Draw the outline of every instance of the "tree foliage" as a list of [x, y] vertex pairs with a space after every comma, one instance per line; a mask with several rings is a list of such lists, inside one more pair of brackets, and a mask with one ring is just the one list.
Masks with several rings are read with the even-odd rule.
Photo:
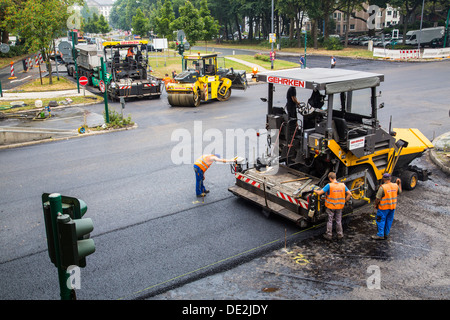
[[147, 36], [150, 27], [149, 23], [149, 19], [144, 16], [144, 14], [140, 8], [138, 8], [136, 14], [132, 19], [132, 23], [133, 33], [137, 35], [143, 36]]
[[68, 24], [74, 19], [79, 25], [81, 16], [78, 15], [68, 8], [75, 4], [80, 4], [79, 0], [25, 0], [12, 2], [6, 9], [5, 16], [1, 26], [6, 26], [23, 38], [25, 38], [31, 52], [41, 52], [45, 60], [50, 73], [50, 85], [52, 82], [49, 54], [53, 49], [53, 40], [58, 37], [64, 34]]

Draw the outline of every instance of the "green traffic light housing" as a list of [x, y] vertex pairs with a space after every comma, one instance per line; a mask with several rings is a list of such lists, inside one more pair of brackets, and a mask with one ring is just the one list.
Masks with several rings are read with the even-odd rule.
[[[94, 228], [92, 220], [89, 218], [82, 219], [87, 210], [87, 204], [82, 200], [77, 198], [65, 196], [57, 194], [43, 193], [42, 200], [47, 238], [48, 250], [51, 262], [56, 266], [58, 265], [58, 255], [61, 259], [61, 265], [66, 268], [71, 265], [75, 265], [82, 267], [86, 267], [86, 256], [95, 252], [95, 245], [89, 234]], [[58, 200], [61, 206], [56, 212], [51, 213], [51, 200]]]
[[88, 218], [72, 220], [68, 214], [64, 214], [57, 217], [59, 238], [61, 255], [61, 265], [65, 268], [74, 265], [81, 267], [86, 267], [86, 262], [85, 257], [95, 252], [95, 242], [91, 239], [85, 239], [84, 237], [94, 229], [92, 219]]
[[184, 51], [184, 44], [179, 44], [178, 49], [178, 53], [181, 55], [183, 55]]

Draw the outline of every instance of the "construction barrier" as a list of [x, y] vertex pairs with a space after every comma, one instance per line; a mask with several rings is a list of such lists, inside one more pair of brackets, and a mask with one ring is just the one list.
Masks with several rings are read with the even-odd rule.
[[373, 53], [373, 57], [378, 57], [394, 59], [409, 59], [413, 58], [418, 59], [423, 59], [450, 58], [450, 48], [425, 48], [421, 50], [416, 49], [412, 50], [393, 50], [381, 48], [374, 48]]
[[11, 62], [10, 65], [10, 72], [11, 76], [7, 79], [17, 79], [17, 77], [15, 77], [14, 66], [14, 62]]
[[30, 56], [27, 60], [28, 64], [28, 68], [31, 69], [33, 69], [33, 63], [31, 58]]
[[35, 66], [38, 67], [39, 67], [39, 63], [38, 56], [37, 54], [35, 57]]
[[44, 63], [43, 58], [41, 53], [39, 53], [39, 60], [40, 64], [43, 64]]
[[420, 58], [420, 50], [400, 50], [400, 59], [416, 59]]

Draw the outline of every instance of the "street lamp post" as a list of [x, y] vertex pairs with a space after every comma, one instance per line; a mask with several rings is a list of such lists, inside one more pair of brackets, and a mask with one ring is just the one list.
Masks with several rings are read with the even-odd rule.
[[[423, 0], [421, 14], [420, 29], [420, 33], [418, 39], [418, 50], [420, 50], [420, 48], [422, 33], [422, 24], [423, 20], [424, 6], [424, 1], [426, 0]], [[419, 52], [419, 58], [420, 56], [420, 51]]]
[[[271, 32], [273, 35], [274, 31], [274, 24], [273, 26], [274, 18], [274, 0], [272, 0], [271, 3]], [[274, 46], [273, 41], [273, 40], [271, 42], [271, 51], [273, 55]], [[274, 59], [272, 57], [271, 62], [271, 68], [272, 70], [274, 66], [273, 63]]]

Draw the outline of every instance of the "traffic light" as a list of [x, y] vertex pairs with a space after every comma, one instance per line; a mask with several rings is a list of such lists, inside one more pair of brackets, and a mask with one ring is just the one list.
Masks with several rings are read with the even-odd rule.
[[179, 44], [178, 47], [178, 53], [181, 55], [183, 55], [184, 51], [184, 44]]
[[56, 256], [55, 239], [54, 237], [56, 233], [57, 235], [56, 229], [56, 225], [54, 229], [51, 217], [50, 204], [48, 200], [48, 196], [46, 196], [44, 200], [44, 197], [45, 193], [42, 198], [44, 217], [45, 226], [47, 239], [48, 249], [49, 256], [52, 263], [57, 267]]
[[101, 68], [97, 67], [94, 67], [93, 70], [93, 77], [100, 80], [101, 79], [100, 76], [100, 71], [99, 69]]
[[90, 233], [94, 229], [92, 219], [88, 218], [71, 220], [73, 219], [67, 214], [57, 216], [59, 242], [60, 246], [61, 260], [61, 264], [64, 269], [72, 265], [83, 267], [87, 266], [85, 257], [95, 252], [95, 242], [91, 239], [84, 239], [84, 237]]
[[74, 47], [72, 50], [73, 55], [73, 59], [76, 60], [79, 55], [80, 51], [80, 50]]
[[87, 210], [87, 205], [83, 200], [54, 193], [55, 194], [43, 193], [42, 198], [47, 239], [48, 249], [51, 262], [58, 266], [58, 264], [65, 269], [72, 265], [82, 267], [86, 267], [86, 256], [95, 252], [95, 244], [93, 240], [89, 239], [89, 234], [94, 228], [92, 219], [88, 218], [82, 218]]

